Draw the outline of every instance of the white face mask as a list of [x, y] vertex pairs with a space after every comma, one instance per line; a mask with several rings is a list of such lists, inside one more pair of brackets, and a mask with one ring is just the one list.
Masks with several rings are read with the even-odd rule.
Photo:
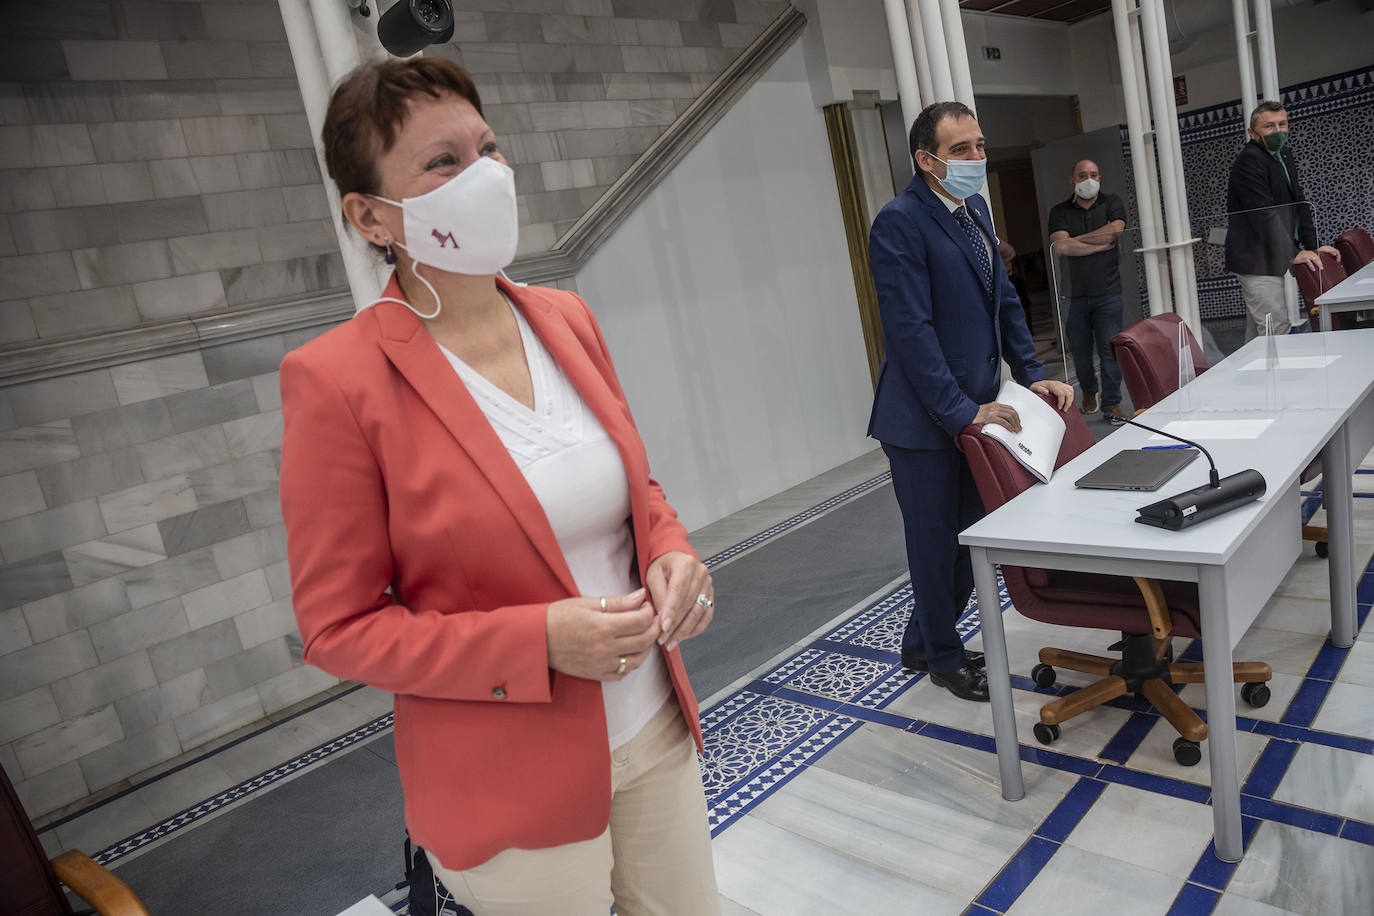
[[375, 195], [371, 197], [402, 208], [406, 243], [394, 242], [409, 254], [414, 261], [450, 273], [489, 275], [498, 273], [514, 259], [518, 242], [518, 217], [513, 169], [485, 155], [440, 186], [418, 197], [404, 198], [400, 203]]
[[1100, 182], [1090, 178], [1077, 183], [1074, 189], [1077, 196], [1085, 200], [1090, 200], [1096, 197], [1100, 189]]

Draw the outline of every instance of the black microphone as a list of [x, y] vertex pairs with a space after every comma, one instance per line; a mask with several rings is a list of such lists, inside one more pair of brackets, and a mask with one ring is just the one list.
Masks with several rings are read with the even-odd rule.
[[1210, 467], [1210, 486], [1215, 488], [1220, 486], [1218, 471], [1210, 453], [1200, 444], [1146, 425], [1124, 417], [1119, 417], [1120, 421], [1177, 441], [1198, 449], [1208, 460]]
[[1180, 530], [1237, 508], [1261, 497], [1266, 491], [1266, 481], [1258, 470], [1248, 469], [1220, 479], [1211, 454], [1200, 444], [1123, 417], [1124, 422], [1196, 448], [1207, 458], [1210, 466], [1209, 484], [1177, 494], [1138, 509], [1137, 523], [1173, 530]]

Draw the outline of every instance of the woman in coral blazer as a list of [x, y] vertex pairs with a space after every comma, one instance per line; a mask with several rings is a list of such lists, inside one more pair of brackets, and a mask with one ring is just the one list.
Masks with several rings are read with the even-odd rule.
[[[421, 250], [420, 228], [454, 210], [480, 216], [490, 207], [496, 234], [509, 214], [486, 191], [455, 192], [484, 168], [503, 189], [506, 176], [483, 159], [502, 163], [468, 76], [445, 59], [422, 58], [366, 65], [347, 78], [334, 95], [325, 129], [326, 154], [351, 224], [400, 263], [381, 301], [286, 357], [281, 370], [284, 423], [281, 487], [295, 604], [308, 663], [395, 694], [395, 742], [409, 829], [451, 891], [477, 913], [605, 913], [612, 902], [620, 913], [713, 913], [717, 905], [696, 749], [702, 747], [696, 703], [676, 644], [705, 628], [714, 605], [709, 577], [655, 480], [599, 328], [586, 304], [573, 293], [514, 284], [480, 270], [482, 239], [455, 236], [474, 261]], [[454, 369], [467, 366], [516, 401], [534, 402], [544, 352], [611, 441], [616, 483], [628, 488], [628, 519], [620, 515], [629, 586], [624, 594], [583, 595], [554, 526], [565, 511], [542, 502], [489, 416], [500, 395]], [[662, 685], [633, 739], [612, 747], [602, 690], [652, 662]], [[413, 203], [432, 191], [447, 202], [427, 211]], [[554, 482], [576, 496], [579, 480]], [[446, 249], [442, 224], [431, 234]]]

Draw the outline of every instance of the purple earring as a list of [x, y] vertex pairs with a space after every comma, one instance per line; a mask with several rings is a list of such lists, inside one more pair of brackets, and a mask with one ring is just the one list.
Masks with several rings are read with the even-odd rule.
[[394, 265], [397, 261], [397, 257], [392, 247], [391, 240], [389, 239], [385, 242], [386, 248], [386, 253], [384, 259], [388, 265]]

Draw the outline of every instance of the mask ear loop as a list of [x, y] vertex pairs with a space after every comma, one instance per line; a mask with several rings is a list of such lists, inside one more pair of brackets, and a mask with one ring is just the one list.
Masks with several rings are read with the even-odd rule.
[[[410, 310], [419, 318], [429, 320], [437, 317], [442, 310], [442, 303], [437, 292], [430, 282], [418, 273], [418, 262], [412, 258], [410, 265], [413, 275], [426, 286], [436, 302], [436, 306], [433, 312], [429, 314], [422, 313], [407, 301], [391, 297], [380, 297], [372, 302], [368, 307], [384, 302], [390, 302], [402, 305]], [[387, 239], [385, 243], [387, 250], [385, 259], [387, 264], [395, 264], [397, 259], [392, 247], [392, 239]], [[396, 240], [395, 245], [405, 250], [406, 246]]]

